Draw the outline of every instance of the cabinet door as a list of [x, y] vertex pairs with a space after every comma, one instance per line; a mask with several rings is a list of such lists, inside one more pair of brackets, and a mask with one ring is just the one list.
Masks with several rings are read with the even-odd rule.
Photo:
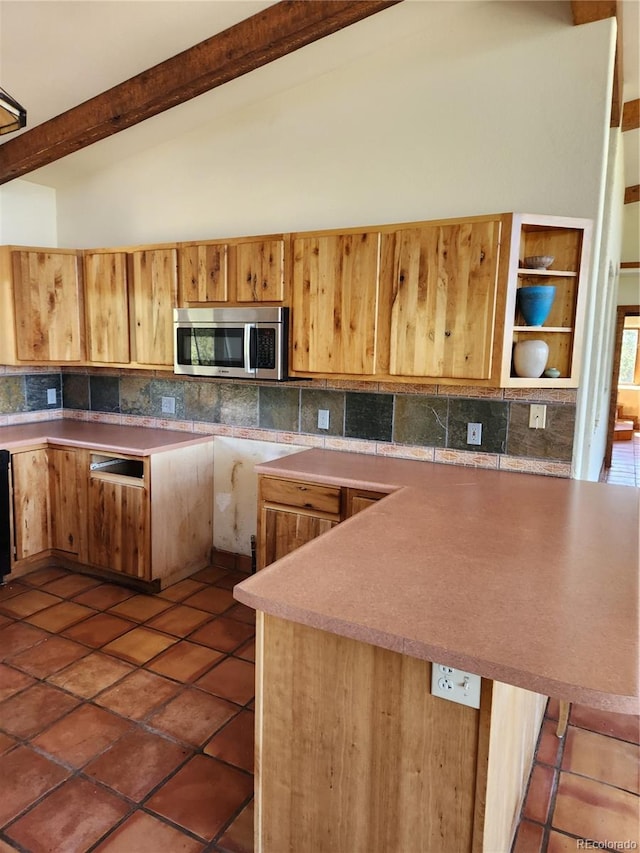
[[147, 494], [145, 488], [105, 479], [90, 478], [88, 501], [89, 535], [89, 560], [94, 566], [121, 572], [136, 577], [148, 579], [149, 551], [147, 540], [148, 524], [147, 520], [148, 510]]
[[43, 449], [14, 453], [11, 458], [13, 506], [16, 560], [20, 560], [37, 554], [50, 548], [49, 521], [49, 486], [47, 450]]
[[80, 546], [80, 514], [79, 491], [82, 473], [79, 469], [77, 451], [55, 448], [49, 448], [47, 452], [48, 458], [50, 506], [50, 540], [51, 548], [78, 555]]
[[203, 303], [227, 302], [229, 298], [228, 287], [228, 270], [227, 266], [228, 248], [226, 244], [212, 244], [208, 245], [181, 246], [178, 253], [179, 273], [180, 305], [186, 307]]
[[13, 251], [12, 256], [15, 310], [16, 314], [16, 347], [18, 360], [63, 362], [80, 361], [82, 356], [81, 299], [77, 255], [42, 251]]
[[375, 372], [375, 351], [380, 242], [378, 232], [294, 238], [293, 244], [292, 295], [292, 370], [306, 373], [367, 375]]
[[400, 230], [395, 233], [394, 275], [391, 312], [390, 355], [390, 374], [402, 376], [490, 379], [494, 328], [500, 227], [500, 220], [426, 226]]
[[236, 247], [236, 297], [238, 302], [281, 302], [284, 298], [284, 240], [279, 240], [239, 243]]
[[127, 256], [124, 252], [87, 254], [84, 258], [85, 282], [85, 308], [87, 339], [87, 357], [89, 361], [100, 363], [128, 363], [130, 359], [130, 346], [127, 278]]
[[301, 512], [283, 507], [263, 506], [260, 521], [260, 539], [258, 553], [258, 567], [263, 568], [334, 527], [339, 522], [327, 518]]
[[347, 488], [345, 506], [346, 510], [345, 517], [349, 517], [369, 507], [383, 498], [387, 496], [387, 493], [377, 492], [365, 490], [361, 490], [352, 488]]
[[135, 252], [131, 255], [132, 271], [132, 300], [134, 360], [140, 364], [169, 366], [173, 364], [173, 322], [172, 309], [177, 305], [177, 258], [175, 249], [155, 249]]

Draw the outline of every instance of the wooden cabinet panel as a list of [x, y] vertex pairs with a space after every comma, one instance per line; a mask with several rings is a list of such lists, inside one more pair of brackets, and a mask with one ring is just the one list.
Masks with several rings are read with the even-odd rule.
[[78, 466], [78, 451], [50, 447], [47, 451], [50, 505], [50, 548], [78, 555], [82, 538], [80, 533], [81, 517], [79, 496], [82, 488], [82, 477], [87, 475]]
[[350, 488], [346, 488], [345, 513], [345, 518], [352, 516], [376, 503], [387, 495], [387, 493]]
[[85, 308], [87, 339], [87, 356], [89, 361], [100, 363], [128, 363], [130, 359], [130, 341], [127, 272], [127, 256], [125, 252], [85, 254], [84, 260], [85, 278]]
[[491, 375], [500, 230], [500, 220], [422, 226], [395, 232], [394, 276], [390, 322], [389, 374], [403, 376], [489, 379]]
[[94, 565], [141, 578], [148, 578], [149, 554], [148, 531], [148, 506], [146, 488], [103, 478], [92, 477], [89, 482], [88, 509], [89, 524], [88, 539], [89, 560]]
[[238, 302], [281, 302], [284, 298], [284, 239], [275, 240], [239, 243], [236, 248], [236, 296]]
[[264, 501], [324, 512], [339, 514], [341, 505], [341, 487], [336, 487], [282, 479], [273, 479], [264, 476], [260, 482], [260, 498]]
[[334, 527], [339, 521], [321, 517], [310, 513], [304, 513], [286, 509], [266, 506], [262, 508], [260, 524], [262, 540], [259, 546], [260, 556], [259, 568], [266, 566], [295, 550], [302, 545]]
[[26, 559], [50, 548], [49, 513], [49, 483], [47, 457], [47, 450], [43, 448], [11, 454], [14, 529], [15, 537], [16, 560]]
[[16, 323], [16, 350], [18, 360], [65, 362], [78, 361], [82, 359], [83, 330], [81, 324], [81, 285], [76, 254], [47, 251], [13, 251], [12, 256], [14, 299]]
[[292, 282], [292, 347], [291, 366], [294, 371], [316, 373], [366, 375], [375, 373], [375, 356], [380, 240], [379, 232], [367, 232], [299, 237], [293, 239]]
[[140, 364], [169, 366], [173, 364], [173, 324], [172, 309], [177, 305], [177, 257], [175, 249], [154, 249], [133, 252], [131, 258], [132, 282], [131, 306], [133, 323], [133, 342], [134, 360]]
[[184, 306], [201, 303], [227, 302], [229, 297], [228, 286], [228, 269], [227, 265], [228, 247], [226, 243], [220, 244], [209, 244], [181, 246], [178, 251], [180, 300], [180, 304]]

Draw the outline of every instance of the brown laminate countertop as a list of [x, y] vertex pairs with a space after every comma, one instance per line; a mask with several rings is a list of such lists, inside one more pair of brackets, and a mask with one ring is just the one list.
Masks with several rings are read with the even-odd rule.
[[141, 456], [146, 456], [173, 449], [212, 440], [210, 435], [143, 427], [135, 427], [69, 420], [51, 420], [0, 427], [0, 448], [14, 451], [18, 449], [49, 442], [64, 446], [77, 447]]
[[248, 606], [276, 616], [555, 697], [621, 713], [639, 713], [639, 647], [638, 555], [640, 490], [629, 487], [320, 450], [308, 450], [256, 466], [257, 472], [308, 481], [394, 492], [387, 497], [234, 587], [234, 596]]

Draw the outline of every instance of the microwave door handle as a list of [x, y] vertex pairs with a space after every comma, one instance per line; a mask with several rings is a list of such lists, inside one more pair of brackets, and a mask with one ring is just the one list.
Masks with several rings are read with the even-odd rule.
[[244, 347], [244, 355], [245, 371], [251, 375], [255, 375], [256, 371], [256, 348], [257, 343], [256, 338], [256, 324], [245, 324]]

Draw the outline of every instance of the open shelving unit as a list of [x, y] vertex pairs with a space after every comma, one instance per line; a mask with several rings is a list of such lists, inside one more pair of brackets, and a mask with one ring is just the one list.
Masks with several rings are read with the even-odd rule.
[[[592, 224], [590, 220], [564, 217], [514, 214], [512, 222], [509, 277], [507, 297], [501, 385], [505, 387], [565, 388], [578, 386], [585, 307], [586, 288], [591, 244]], [[550, 349], [546, 367], [555, 367], [561, 372], [558, 378], [548, 378], [543, 375], [539, 378], [517, 376], [513, 366], [513, 350], [516, 342], [535, 339], [545, 341]], [[517, 306], [517, 291], [529, 284], [553, 284], [557, 288], [549, 316], [541, 326], [527, 325]], [[524, 266], [524, 258], [539, 255], [553, 256], [554, 260], [548, 269], [531, 269]]]

